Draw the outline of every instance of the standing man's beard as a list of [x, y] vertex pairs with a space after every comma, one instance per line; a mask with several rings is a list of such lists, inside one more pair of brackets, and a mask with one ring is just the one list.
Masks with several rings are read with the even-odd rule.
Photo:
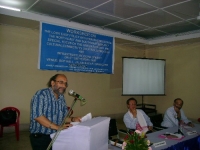
[[57, 87], [55, 84], [52, 88], [55, 93], [59, 95], [62, 94], [64, 94], [66, 92], [66, 88], [61, 87]]

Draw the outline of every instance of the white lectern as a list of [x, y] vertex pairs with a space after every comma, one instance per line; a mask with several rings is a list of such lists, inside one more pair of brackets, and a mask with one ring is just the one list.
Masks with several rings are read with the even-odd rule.
[[[61, 131], [52, 146], [53, 150], [108, 150], [108, 134], [110, 118], [108, 117], [97, 117], [90, 120], [83, 122], [79, 123], [79, 124], [69, 128]], [[53, 138], [54, 134], [51, 134], [51, 138]]]

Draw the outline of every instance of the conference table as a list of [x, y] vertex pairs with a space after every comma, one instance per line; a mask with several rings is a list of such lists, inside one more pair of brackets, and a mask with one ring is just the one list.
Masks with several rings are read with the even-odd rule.
[[[178, 127], [174, 127], [166, 129], [165, 129], [148, 134], [147, 133], [147, 138], [153, 145], [151, 146], [152, 150], [200, 150], [200, 124], [195, 124], [195, 127], [191, 128], [192, 127], [184, 127], [182, 130], [184, 137], [178, 140], [176, 139], [171, 139], [161, 136], [164, 134], [166, 134], [178, 132]], [[120, 150], [122, 149], [116, 146], [113, 146], [109, 144], [108, 150]], [[160, 142], [160, 147], [159, 145]]]

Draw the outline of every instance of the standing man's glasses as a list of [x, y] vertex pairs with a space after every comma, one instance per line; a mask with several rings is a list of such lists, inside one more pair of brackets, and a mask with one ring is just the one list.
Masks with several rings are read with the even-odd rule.
[[67, 88], [68, 86], [68, 82], [60, 81], [56, 81], [55, 79], [55, 82], [59, 82], [58, 83], [66, 86]]

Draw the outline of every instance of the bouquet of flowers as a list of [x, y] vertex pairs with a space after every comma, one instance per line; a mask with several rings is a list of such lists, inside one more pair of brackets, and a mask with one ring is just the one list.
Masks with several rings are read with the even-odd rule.
[[127, 134], [127, 135], [124, 139], [124, 141], [122, 145], [122, 150], [153, 150], [151, 149], [153, 148], [149, 147], [150, 143], [150, 141], [146, 139], [145, 138], [146, 134], [144, 133], [142, 133], [138, 130], [135, 131], [135, 132]]

